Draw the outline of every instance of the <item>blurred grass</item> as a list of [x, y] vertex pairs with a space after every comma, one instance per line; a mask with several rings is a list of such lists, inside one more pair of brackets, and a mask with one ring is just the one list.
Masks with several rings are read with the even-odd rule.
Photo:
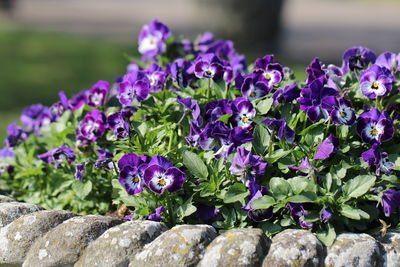
[[[58, 100], [57, 95], [58, 91], [65, 90], [68, 96], [87, 88], [100, 79], [111, 81], [118, 75], [124, 74], [127, 63], [124, 54], [136, 54], [134, 36], [131, 45], [127, 44], [111, 42], [103, 38], [85, 37], [73, 35], [24, 30], [13, 27], [0, 27], [0, 95], [0, 143], [6, 136], [6, 128], [8, 124], [19, 119], [19, 115], [23, 107], [36, 103], [41, 103], [45, 105], [50, 105]], [[305, 76], [303, 64], [295, 64], [287, 62], [282, 62], [286, 65], [291, 67], [300, 81]]]

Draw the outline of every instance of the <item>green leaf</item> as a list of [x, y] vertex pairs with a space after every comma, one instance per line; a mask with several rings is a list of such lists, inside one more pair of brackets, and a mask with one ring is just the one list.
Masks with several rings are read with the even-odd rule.
[[354, 208], [348, 205], [341, 205], [340, 213], [344, 216], [351, 219], [358, 220], [364, 219], [368, 219], [370, 218], [369, 214], [364, 211], [360, 209]]
[[181, 220], [182, 219], [185, 217], [189, 216], [195, 212], [196, 212], [197, 208], [192, 204], [193, 201], [191, 196], [190, 198], [185, 201], [182, 205], [180, 205], [177, 211], [178, 212], [178, 216]]
[[299, 194], [294, 196], [287, 199], [289, 202], [298, 203], [309, 203], [318, 201], [318, 196], [313, 192], [303, 192]]
[[350, 180], [343, 185], [342, 189], [344, 196], [345, 201], [346, 201], [351, 198], [356, 198], [361, 196], [368, 192], [369, 189], [375, 184], [376, 176], [370, 175], [359, 175]]
[[299, 194], [304, 191], [311, 191], [316, 192], [316, 187], [314, 183], [310, 180], [308, 178], [301, 176], [303, 177], [298, 176], [300, 177], [295, 177], [287, 180], [287, 181], [290, 185], [294, 194]]
[[202, 160], [194, 153], [189, 151], [185, 151], [183, 155], [183, 163], [194, 176], [198, 178], [207, 178], [208, 176], [208, 171], [206, 166]]
[[274, 152], [271, 156], [267, 157], [267, 162], [270, 164], [274, 163], [280, 159], [286, 156], [292, 152], [292, 150], [287, 150], [279, 149], [275, 151]]
[[299, 135], [303, 135], [301, 136], [308, 134], [309, 131], [315, 128], [324, 123], [324, 120], [320, 120], [320, 121], [311, 125], [300, 132]]
[[276, 203], [275, 199], [270, 196], [266, 195], [254, 200], [254, 201], [251, 205], [252, 208], [255, 209], [266, 209], [270, 207]]
[[272, 177], [269, 183], [269, 187], [274, 197], [281, 200], [286, 198], [290, 196], [292, 194], [290, 185], [286, 180], [282, 178], [274, 177], [273, 179]]
[[260, 155], [263, 155], [267, 148], [270, 140], [270, 135], [267, 129], [261, 125], [259, 125], [257, 124], [254, 129], [253, 134], [254, 139], [252, 140], [253, 147], [256, 153]]
[[217, 121], [221, 121], [225, 123], [225, 124], [229, 124], [228, 123], [229, 118], [233, 115], [231, 114], [225, 114], [221, 116], [217, 119]]
[[262, 222], [260, 225], [263, 231], [267, 236], [271, 236], [281, 231], [282, 229], [282, 227], [278, 224], [277, 224], [270, 222]]
[[92, 183], [90, 180], [86, 182], [79, 182], [77, 181], [72, 184], [72, 188], [73, 190], [80, 199], [83, 199], [91, 192], [92, 188]]
[[244, 204], [244, 199], [248, 196], [248, 192], [246, 187], [242, 184], [240, 183], [236, 183], [229, 187], [229, 188], [224, 197], [224, 200], [222, 200], [226, 203], [233, 203], [238, 201]]
[[262, 100], [257, 103], [256, 105], [256, 109], [259, 114], [264, 114], [268, 113], [268, 112], [271, 108], [273, 103], [273, 99], [272, 98], [268, 98], [263, 100]]
[[317, 231], [316, 234], [317, 238], [327, 247], [332, 245], [336, 238], [336, 233], [334, 227], [329, 223], [328, 223], [325, 229]]

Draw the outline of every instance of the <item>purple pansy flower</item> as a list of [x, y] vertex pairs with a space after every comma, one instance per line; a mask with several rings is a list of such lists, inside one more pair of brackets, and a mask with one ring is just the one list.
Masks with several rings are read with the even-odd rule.
[[149, 215], [148, 215], [146, 219], [152, 221], [161, 221], [161, 214], [165, 212], [166, 210], [164, 206], [159, 206], [161, 207], [156, 208], [154, 213], [153, 213]]
[[221, 100], [214, 101], [210, 101], [205, 104], [204, 109], [205, 119], [208, 120], [214, 121], [218, 120], [219, 117], [226, 114], [231, 114], [233, 113], [231, 105], [233, 103], [229, 100], [225, 99], [221, 99]]
[[314, 160], [322, 160], [330, 158], [335, 151], [339, 148], [339, 139], [335, 136], [332, 134], [330, 134], [318, 147], [317, 151], [314, 157]]
[[114, 169], [114, 165], [112, 161], [113, 155], [113, 153], [107, 150], [103, 149], [96, 149], [97, 155], [98, 155], [98, 159], [95, 163], [96, 168], [102, 169], [104, 168], [109, 170], [113, 170]]
[[85, 171], [85, 165], [83, 164], [76, 164], [75, 167], [75, 180], [78, 181], [82, 182], [84, 177]]
[[[0, 178], [6, 171], [10, 174], [14, 171], [14, 167], [11, 165], [10, 164], [1, 162], [1, 159], [0, 161]], [[13, 152], [7, 148], [2, 148], [4, 149], [0, 149], [0, 159], [3, 158], [12, 158], [15, 156], [14, 152]]]
[[360, 116], [357, 123], [357, 131], [361, 138], [363, 142], [372, 144], [376, 142], [380, 144], [381, 143], [389, 140], [393, 137], [394, 133], [394, 128], [393, 123], [389, 115], [386, 111], [380, 112], [375, 108], [370, 109], [372, 110], [363, 113]]
[[286, 86], [282, 89], [280, 89], [276, 90], [272, 97], [274, 101], [274, 105], [275, 107], [279, 105], [278, 104], [283, 102], [284, 101], [286, 103], [290, 103], [294, 100], [298, 98], [300, 95], [300, 90], [297, 86], [297, 82], [294, 83]]
[[199, 203], [201, 204], [196, 204], [196, 216], [203, 222], [209, 222], [213, 220], [220, 212], [220, 210], [214, 206], [211, 206], [203, 204]]
[[293, 143], [295, 136], [295, 132], [287, 125], [285, 117], [281, 119], [266, 119], [262, 121], [261, 122], [266, 124], [270, 130], [277, 132], [277, 136], [279, 140], [285, 139], [288, 143]]
[[149, 82], [150, 88], [150, 92], [158, 92], [162, 90], [163, 89], [167, 74], [165, 70], [163, 70], [160, 66], [155, 63], [151, 63], [144, 71], [144, 75], [145, 74]]
[[87, 101], [88, 106], [96, 108], [97, 107], [104, 105], [106, 101], [108, 92], [110, 91], [110, 86], [109, 82], [101, 80], [97, 82], [96, 82], [90, 89], [87, 96], [88, 100]]
[[88, 90], [84, 90], [73, 96], [71, 100], [69, 102], [69, 106], [72, 111], [76, 110], [83, 106], [83, 105], [87, 104], [88, 97], [89, 91]]
[[132, 106], [134, 100], [142, 101], [146, 99], [150, 91], [150, 84], [147, 78], [143, 78], [139, 76], [140, 80], [137, 73], [129, 73], [124, 75], [121, 82], [119, 83], [118, 94], [118, 98], [120, 103], [124, 106]]
[[381, 171], [387, 175], [390, 175], [392, 170], [395, 166], [395, 164], [389, 161], [388, 158], [388, 154], [385, 152], [381, 153], [378, 143], [374, 143], [371, 149], [367, 150], [362, 153], [362, 159], [366, 162], [367, 162], [369, 167], [375, 166], [376, 168], [376, 175], [380, 175]]
[[356, 118], [355, 112], [351, 105], [350, 101], [349, 101], [342, 97], [338, 98], [334, 96], [326, 96], [322, 101], [322, 108], [326, 109], [329, 113], [330, 117], [332, 121], [335, 125], [346, 125], [351, 126], [354, 122]]
[[94, 142], [104, 134], [106, 129], [106, 119], [105, 114], [97, 110], [93, 110], [89, 112], [88, 112], [80, 123], [78, 128], [76, 132], [77, 138], [77, 139], [81, 140], [85, 140]]
[[161, 22], [157, 20], [153, 20], [149, 25], [144, 25], [139, 35], [139, 39], [138, 41], [139, 45], [138, 50], [143, 55], [143, 59], [146, 60], [153, 59], [157, 56], [165, 52], [167, 47], [166, 44], [166, 39], [170, 36], [170, 32], [167, 26]]
[[231, 119], [234, 123], [236, 125], [239, 127], [244, 128], [251, 128], [252, 120], [255, 116], [256, 115], [256, 111], [252, 104], [247, 99], [243, 98], [236, 98], [236, 99], [232, 101], [232, 105], [231, 106], [233, 115], [232, 115]]
[[191, 80], [194, 76], [193, 71], [189, 71], [192, 64], [190, 61], [183, 59], [178, 59], [173, 62], [173, 63], [169, 65], [169, 71], [173, 79], [178, 85], [178, 86], [187, 87]]
[[45, 153], [38, 155], [38, 158], [50, 165], [54, 165], [57, 169], [60, 165], [66, 162], [70, 165], [75, 159], [75, 154], [71, 148], [64, 146], [63, 146], [59, 148], [55, 148], [50, 150]]
[[262, 189], [257, 191], [251, 198], [247, 204], [243, 207], [243, 210], [247, 211], [247, 214], [249, 218], [256, 222], [259, 222], [270, 219], [273, 216], [272, 207], [268, 208], [269, 209], [256, 210], [251, 207], [252, 203], [257, 199], [263, 197], [261, 196], [266, 195], [267, 191], [266, 188], [262, 188]]
[[245, 97], [250, 101], [260, 98], [266, 95], [270, 90], [267, 85], [266, 83], [259, 75], [251, 74], [244, 76], [244, 77], [239, 74], [236, 78], [235, 80], [236, 86], [240, 92], [241, 92], [243, 97]]
[[195, 76], [198, 78], [206, 78], [216, 80], [220, 80], [223, 76], [224, 72], [224, 68], [222, 63], [218, 57], [215, 54], [211, 53], [207, 53], [209, 54], [204, 54], [198, 57], [195, 61], [191, 69], [193, 68]]
[[360, 80], [360, 85], [361, 91], [363, 95], [369, 98], [375, 99], [379, 96], [383, 96], [388, 95], [392, 88], [392, 85], [395, 80], [394, 76], [390, 72], [387, 68], [383, 67], [373, 64], [371, 67], [361, 73]]
[[310, 163], [308, 157], [304, 157], [306, 158], [303, 158], [299, 166], [288, 166], [289, 169], [297, 171], [305, 175], [308, 175], [310, 172], [312, 168]]
[[120, 176], [118, 180], [125, 188], [128, 194], [134, 195], [139, 193], [143, 191], [145, 186], [143, 176], [145, 168], [147, 167], [151, 157], [144, 155], [140, 157], [133, 153], [131, 153], [123, 156], [118, 162], [118, 166], [120, 170]]
[[10, 148], [14, 147], [20, 143], [24, 141], [28, 138], [28, 133], [26, 133], [20, 126], [19, 128], [15, 122], [10, 124], [9, 124], [7, 128], [7, 137], [5, 140], [5, 145]]
[[323, 97], [331, 96], [335, 96], [339, 93], [335, 88], [325, 87], [325, 78], [319, 78], [310, 83], [306, 87], [302, 89], [298, 101], [300, 105], [300, 109], [306, 112], [309, 119], [314, 123], [320, 118], [321, 112], [327, 112], [326, 110], [322, 109], [321, 105]]
[[149, 189], [154, 192], [158, 194], [163, 194], [165, 191], [174, 192], [182, 188], [183, 184], [186, 179], [186, 175], [182, 171], [175, 167], [165, 158], [161, 156], [154, 156], [145, 170], [143, 177], [146, 184]]
[[196, 123], [201, 124], [202, 120], [201, 116], [200, 115], [200, 108], [196, 100], [192, 100], [190, 97], [183, 99], [179, 96], [177, 96], [177, 102], [186, 108], [184, 109], [187, 110], [191, 112], [193, 119]]
[[320, 221], [324, 223], [326, 223], [333, 219], [333, 213], [330, 208], [324, 208], [321, 213], [320, 216]]
[[107, 117], [107, 123], [109, 128], [113, 131], [115, 135], [119, 140], [128, 138], [129, 137], [131, 132], [129, 122], [128, 123], [129, 118], [132, 114], [132, 110], [123, 110], [112, 114]]
[[305, 216], [307, 216], [307, 211], [305, 208], [306, 204], [300, 203], [288, 203], [287, 206], [290, 210], [290, 213], [295, 222], [299, 224], [301, 228], [309, 229], [313, 228], [313, 223], [305, 221]]
[[377, 57], [375, 64], [380, 65], [378, 66], [384, 67], [388, 69], [393, 73], [395, 73], [399, 71], [400, 69], [400, 54], [396, 54], [391, 52], [384, 52]]
[[352, 71], [355, 70], [359, 70], [363, 69], [371, 63], [375, 63], [376, 58], [376, 54], [368, 48], [359, 46], [361, 47], [354, 47], [347, 49], [344, 53], [343, 58], [342, 69], [343, 73], [347, 73], [350, 69]]
[[323, 67], [319, 58], [315, 58], [315, 59], [311, 61], [311, 63], [307, 66], [306, 70], [307, 76], [308, 77], [306, 83], [308, 84], [317, 79], [322, 78], [320, 77], [325, 77], [326, 73]]
[[55, 120], [55, 119], [54, 115], [52, 115], [49, 108], [44, 106], [40, 104], [36, 104], [29, 106], [24, 109], [20, 118], [21, 121], [24, 126], [25, 129], [29, 132], [34, 131], [36, 135], [40, 135], [40, 128], [49, 124]]
[[273, 56], [271, 55], [267, 55], [262, 58], [260, 58], [256, 59], [255, 63], [254, 70], [253, 72], [259, 75], [263, 78], [266, 83], [268, 88], [269, 88], [269, 92], [272, 89], [274, 85], [279, 83], [283, 80], [284, 76], [283, 69], [280, 63], [273, 63]]
[[242, 147], [237, 148], [237, 153], [234, 159], [232, 164], [229, 169], [232, 175], [242, 177], [240, 178], [256, 177], [254, 178], [260, 177], [264, 175], [268, 164], [261, 157], [254, 155], [249, 151]]
[[400, 191], [397, 191], [393, 189], [389, 189], [385, 191], [382, 196], [381, 202], [384, 212], [385, 216], [388, 217], [392, 214], [395, 209], [400, 206]]

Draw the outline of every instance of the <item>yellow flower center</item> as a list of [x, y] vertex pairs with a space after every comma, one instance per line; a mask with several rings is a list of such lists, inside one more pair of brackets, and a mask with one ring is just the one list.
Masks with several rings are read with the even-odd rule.
[[136, 175], [133, 179], [134, 182], [137, 183], [140, 181], [139, 177], [137, 176]]
[[378, 133], [377, 129], [374, 128], [371, 132], [372, 135], [377, 135]]
[[245, 116], [243, 116], [242, 119], [243, 122], [247, 122], [250, 120]]
[[206, 72], [205, 70], [206, 75], [211, 76], [212, 74], [213, 73], [209, 70], [207, 70]]
[[253, 90], [250, 94], [251, 97], [254, 97], [256, 94]]
[[166, 183], [165, 179], [160, 179], [158, 183], [158, 184], [162, 186], [166, 185]]
[[271, 76], [268, 72], [267, 74], [266, 72], [265, 77], [268, 81], [271, 80]]
[[379, 88], [378, 84], [375, 82], [371, 85], [371, 87], [374, 91], [375, 90]]
[[345, 117], [346, 115], [347, 114], [343, 111], [340, 113], [341, 117]]

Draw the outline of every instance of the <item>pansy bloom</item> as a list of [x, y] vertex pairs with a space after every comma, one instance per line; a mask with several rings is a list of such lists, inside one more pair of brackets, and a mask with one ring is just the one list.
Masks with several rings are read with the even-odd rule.
[[112, 160], [113, 156], [113, 153], [107, 150], [103, 149], [96, 149], [97, 155], [98, 155], [98, 159], [95, 163], [95, 167], [101, 169], [105, 169], [112, 170], [114, 169], [114, 165]]
[[15, 122], [10, 124], [9, 124], [7, 128], [7, 137], [5, 140], [5, 145], [10, 148], [14, 147], [20, 143], [24, 141], [28, 138], [28, 133], [26, 133], [20, 126], [19, 128]]
[[379, 96], [384, 96], [389, 94], [392, 88], [392, 85], [395, 80], [394, 76], [391, 73], [387, 68], [379, 66], [375, 64], [360, 74], [360, 85], [361, 91], [363, 95], [369, 98], [375, 99]]
[[382, 196], [381, 203], [382, 204], [385, 216], [388, 217], [392, 214], [394, 210], [398, 208], [400, 205], [400, 191], [397, 191], [393, 189], [389, 189], [385, 191]]
[[155, 63], [151, 63], [144, 71], [144, 72], [149, 82], [151, 92], [158, 92], [162, 90], [163, 89], [167, 74], [165, 70], [163, 70], [160, 66]]
[[269, 89], [265, 81], [261, 79], [259, 75], [251, 74], [244, 76], [244, 77], [239, 74], [235, 80], [236, 86], [240, 91], [241, 92], [243, 97], [245, 97], [250, 101], [260, 98], [266, 95], [269, 91]]
[[304, 157], [299, 165], [300, 166], [288, 166], [289, 169], [297, 171], [304, 175], [308, 175], [312, 169], [310, 162], [308, 158], [309, 157]]
[[118, 181], [124, 186], [127, 193], [131, 195], [137, 194], [143, 191], [145, 186], [144, 180], [143, 178], [144, 170], [149, 162], [151, 158], [146, 155], [140, 156], [140, 157], [133, 153], [130, 153], [123, 156], [118, 162], [118, 167], [120, 170], [120, 175]]
[[343, 97], [339, 98], [332, 96], [327, 96], [329, 97], [325, 97], [322, 101], [322, 105], [321, 106], [329, 112], [330, 117], [332, 121], [335, 125], [346, 125], [351, 126], [354, 122], [356, 118], [354, 109], [352, 107], [350, 101], [344, 98]]
[[109, 92], [110, 88], [110, 84], [106, 81], [101, 80], [97, 82], [90, 88], [90, 89], [87, 96], [88, 97], [87, 104], [92, 107], [98, 107], [104, 105], [106, 101], [108, 92]]
[[143, 55], [143, 59], [146, 60], [153, 59], [157, 56], [165, 52], [167, 47], [166, 44], [166, 39], [170, 37], [170, 33], [169, 29], [166, 25], [161, 22], [157, 20], [153, 20], [149, 25], [145, 25], [142, 29], [139, 35], [139, 42], [138, 40], [139, 45], [138, 50]]
[[267, 162], [260, 157], [256, 155], [254, 155], [249, 151], [242, 147], [237, 148], [237, 153], [234, 159], [232, 164], [229, 169], [232, 175], [238, 176], [243, 178], [251, 176], [256, 178], [264, 175], [267, 167]]
[[375, 64], [380, 65], [378, 66], [384, 67], [388, 69], [393, 73], [395, 73], [399, 71], [400, 69], [400, 54], [396, 54], [391, 52], [384, 52], [377, 57]]
[[146, 219], [152, 221], [161, 221], [162, 217], [161, 218], [161, 214], [165, 212], [166, 210], [164, 206], [159, 206], [161, 207], [156, 208], [154, 213], [153, 213], [149, 215], [148, 215]]
[[273, 62], [273, 56], [271, 55], [267, 55], [262, 58], [257, 58], [254, 64], [254, 70], [253, 72], [259, 75], [263, 78], [266, 83], [269, 90], [273, 90], [272, 89], [274, 85], [279, 83], [283, 80], [284, 76], [283, 69], [281, 65], [281, 64]]
[[320, 221], [324, 223], [326, 223], [332, 220], [333, 218], [333, 213], [331, 209], [329, 208], [324, 208], [321, 212], [320, 217]]
[[263, 124], [264, 122], [271, 131], [275, 131], [277, 134], [278, 139], [281, 140], [284, 138], [288, 143], [293, 143], [293, 142], [295, 138], [295, 132], [287, 125], [285, 117], [281, 119], [266, 119], [262, 121]]
[[256, 222], [259, 222], [270, 219], [273, 215], [273, 211], [272, 207], [266, 209], [262, 209], [256, 210], [255, 209], [251, 207], [252, 203], [257, 199], [263, 197], [261, 196], [266, 195], [267, 191], [266, 188], [262, 188], [262, 189], [257, 191], [253, 196], [250, 196], [251, 198], [247, 204], [243, 207], [243, 210], [247, 211], [247, 214], [250, 219]]
[[13, 172], [15, 167], [7, 163], [2, 162], [1, 159], [2, 158], [12, 158], [15, 156], [14, 152], [13, 152], [7, 148], [2, 148], [4, 149], [0, 149], [0, 177], [7, 171], [9, 174]]
[[203, 222], [209, 222], [213, 220], [220, 212], [220, 210], [214, 206], [211, 206], [203, 204], [202, 205], [201, 203], [196, 205], [196, 214], [199, 220], [200, 220]]
[[297, 86], [297, 82], [294, 83], [286, 86], [282, 89], [280, 89], [276, 90], [272, 97], [274, 101], [273, 103], [275, 107], [279, 105], [279, 104], [283, 102], [287, 103], [291, 103], [293, 100], [297, 99], [300, 95], [300, 90]]
[[314, 157], [314, 160], [322, 160], [330, 158], [336, 151], [339, 147], [339, 139], [335, 136], [332, 134], [330, 134], [318, 147], [316, 153]]
[[343, 73], [347, 73], [350, 69], [351, 71], [355, 70], [361, 70], [368, 66], [368, 64], [373, 63], [375, 63], [376, 58], [376, 54], [371, 50], [365, 47], [358, 46], [360, 47], [354, 47], [347, 49], [344, 53], [343, 58], [342, 69]]
[[290, 213], [295, 222], [299, 224], [301, 228], [310, 229], [314, 226], [312, 222], [307, 222], [305, 219], [306, 215], [307, 217], [306, 202], [305, 204], [301, 203], [288, 203], [286, 207], [290, 209]]
[[107, 117], [107, 120], [108, 126], [114, 133], [116, 137], [120, 140], [128, 138], [131, 132], [129, 122], [129, 118], [132, 114], [132, 110], [123, 110], [112, 114]]
[[120, 103], [124, 106], [132, 106], [134, 100], [140, 101], [144, 101], [147, 97], [150, 91], [150, 84], [147, 78], [138, 79], [138, 75], [135, 73], [129, 73], [124, 75], [121, 81], [118, 86], [118, 98]]
[[367, 150], [362, 153], [362, 159], [366, 162], [367, 162], [369, 167], [375, 166], [376, 168], [376, 175], [380, 175], [381, 171], [382, 172], [387, 175], [391, 174], [392, 170], [395, 166], [395, 164], [389, 161], [387, 152], [381, 152], [377, 143], [374, 143], [371, 149]]
[[198, 57], [195, 61], [193, 66], [194, 70], [194, 73], [197, 78], [206, 78], [215, 80], [219, 80], [223, 77], [224, 71], [223, 65], [219, 58], [214, 54], [210, 53], [208, 54], [204, 54]]
[[386, 111], [380, 112], [375, 108], [374, 108], [360, 115], [357, 124], [357, 131], [361, 138], [363, 142], [372, 144], [376, 142], [381, 143], [389, 140], [393, 137], [394, 133], [394, 128], [393, 123], [389, 115]]
[[77, 138], [80, 140], [86, 140], [94, 142], [105, 133], [106, 127], [106, 119], [105, 114], [97, 110], [92, 110], [86, 114], [84, 118], [80, 123], [78, 128], [76, 132]]
[[55, 148], [50, 150], [45, 153], [38, 155], [38, 158], [50, 165], [53, 165], [58, 168], [61, 164], [66, 163], [71, 164], [75, 159], [75, 154], [71, 148], [64, 146], [63, 146], [59, 148]]
[[78, 181], [82, 182], [84, 177], [85, 171], [85, 165], [83, 164], [76, 164], [75, 167], [75, 180]]
[[200, 113], [200, 108], [198, 104], [197, 100], [194, 100], [189, 97], [184, 99], [178, 96], [177, 98], [177, 102], [182, 105], [185, 109], [185, 111], [189, 111], [191, 114], [193, 118], [193, 120], [199, 124], [201, 124], [202, 120]]
[[154, 192], [158, 194], [163, 194], [165, 191], [174, 192], [182, 188], [183, 184], [186, 179], [185, 174], [180, 170], [172, 165], [166, 158], [159, 156], [154, 156], [150, 162], [147, 168], [145, 169], [143, 177], [146, 184], [149, 189]]
[[194, 76], [194, 73], [190, 71], [190, 68], [192, 64], [191, 62], [185, 59], [178, 59], [169, 65], [169, 70], [170, 74], [175, 82], [179, 85], [177, 86], [187, 87], [191, 81]]
[[231, 118], [234, 123], [239, 127], [244, 128], [250, 128], [253, 121], [252, 121], [256, 114], [256, 111], [252, 104], [247, 99], [243, 98], [236, 98], [236, 99], [232, 101], [232, 106], [231, 104], [232, 112], [233, 114]]

